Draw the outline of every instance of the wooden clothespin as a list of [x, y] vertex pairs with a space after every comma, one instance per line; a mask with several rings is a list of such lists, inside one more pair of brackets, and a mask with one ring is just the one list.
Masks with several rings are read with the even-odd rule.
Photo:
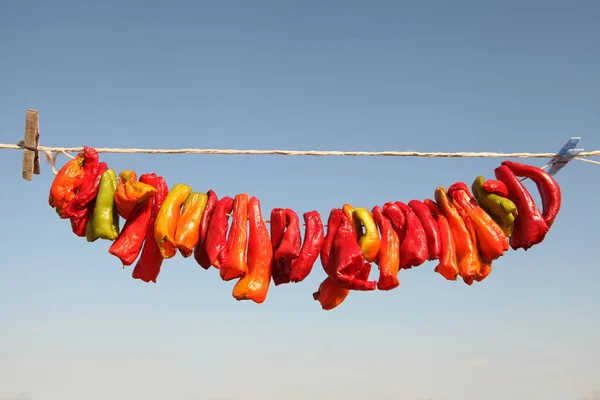
[[569, 162], [585, 149], [576, 149], [575, 147], [578, 145], [581, 138], [579, 137], [572, 137], [559, 151], [554, 158], [550, 161], [549, 166], [548, 173], [553, 176]]
[[23, 149], [22, 175], [23, 179], [31, 181], [34, 174], [39, 175], [40, 173], [40, 164], [38, 148], [39, 142], [39, 115], [38, 111], [29, 109], [26, 113], [25, 130], [24, 144]]

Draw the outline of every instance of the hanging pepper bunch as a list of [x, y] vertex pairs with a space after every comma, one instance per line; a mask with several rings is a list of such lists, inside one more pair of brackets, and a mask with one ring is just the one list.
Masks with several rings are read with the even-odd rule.
[[[495, 181], [478, 176], [470, 187], [463, 182], [435, 189], [432, 198], [407, 202], [391, 201], [370, 210], [346, 204], [329, 212], [326, 233], [320, 214], [315, 210], [303, 213], [303, 225], [296, 212], [288, 208], [274, 208], [270, 214], [270, 230], [266, 227], [259, 199], [244, 193], [219, 199], [214, 191], [196, 192], [189, 185], [178, 183], [169, 189], [164, 179], [154, 173], [141, 175], [138, 182], [136, 172], [127, 170], [117, 174], [99, 159], [96, 150], [84, 146], [84, 150], [61, 168], [50, 189], [49, 202], [61, 219], [69, 219], [74, 233], [90, 242], [100, 239], [111, 241], [109, 253], [119, 258], [124, 266], [134, 265], [132, 276], [145, 282], [156, 282], [163, 262], [179, 253], [184, 259], [192, 256], [203, 269], [216, 268], [223, 281], [237, 280], [231, 295], [238, 300], [265, 301], [272, 279], [274, 286], [301, 282], [308, 276], [319, 257], [326, 277], [312, 296], [327, 311], [340, 305], [352, 291], [392, 290], [400, 286], [399, 271], [421, 266], [428, 261], [437, 261], [434, 271], [449, 281], [460, 279], [468, 285], [484, 280], [492, 272], [492, 263], [511, 248], [527, 250], [543, 241], [560, 210], [561, 190], [554, 178], [542, 169], [506, 160], [495, 171]], [[519, 177], [531, 179], [537, 187], [543, 204], [540, 211]], [[370, 279], [373, 263], [378, 267], [378, 279]]]

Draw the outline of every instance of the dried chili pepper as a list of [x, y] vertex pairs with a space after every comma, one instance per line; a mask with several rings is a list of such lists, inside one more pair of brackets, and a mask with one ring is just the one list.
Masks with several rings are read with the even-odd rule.
[[398, 287], [400, 283], [397, 276], [400, 268], [400, 260], [399, 256], [400, 246], [399, 238], [388, 219], [384, 217], [382, 208], [376, 205], [371, 212], [381, 233], [381, 240], [377, 264], [379, 267], [379, 278], [377, 282], [377, 288], [380, 290], [390, 290]]
[[251, 197], [248, 203], [249, 229], [247, 264], [248, 271], [235, 285], [233, 291], [233, 297], [239, 300], [251, 300], [257, 303], [263, 303], [266, 298], [270, 284], [273, 261], [273, 251], [268, 229], [263, 220], [260, 205], [260, 201], [255, 197]]
[[129, 266], [135, 261], [141, 252], [149, 225], [152, 214], [153, 203], [151, 199], [148, 199], [134, 210], [130, 217], [126, 222], [118, 238], [113, 243], [109, 249], [109, 253], [119, 258], [124, 266]]
[[511, 161], [503, 161], [501, 165], [508, 167], [516, 177], [525, 177], [531, 179], [536, 185], [541, 197], [542, 205], [542, 216], [549, 229], [553, 224], [560, 210], [561, 204], [561, 191], [560, 187], [554, 178], [547, 172], [541, 168]]
[[119, 216], [116, 211], [114, 204], [114, 197], [117, 185], [116, 176], [114, 169], [110, 168], [102, 174], [98, 193], [96, 199], [93, 216], [90, 222], [92, 223], [94, 236], [106, 240], [115, 240], [119, 235]]
[[[486, 278], [492, 271], [491, 260], [487, 260], [481, 253], [480, 251], [477, 251], [475, 256], [479, 265], [479, 269], [478, 273], [473, 278], [474, 281], [480, 282]], [[465, 218], [463, 218], [464, 221], [475, 249], [479, 249], [480, 248], [478, 236], [476, 232], [474, 220], [467, 214], [463, 212], [458, 204], [456, 204], [457, 209], [459, 210], [459, 214], [465, 214]]]
[[410, 207], [402, 202], [396, 202], [396, 204], [404, 214], [406, 222], [405, 223], [405, 236], [400, 248], [400, 260], [402, 269], [408, 269], [422, 265], [426, 261], [428, 256], [427, 237], [423, 225]]
[[192, 188], [188, 185], [178, 183], [171, 188], [158, 212], [154, 225], [154, 231], [155, 239], [158, 245], [164, 259], [173, 258], [176, 254], [177, 250], [175, 238], [177, 223], [181, 213], [182, 206], [191, 192]]
[[363, 252], [364, 258], [366, 262], [373, 262], [377, 261], [378, 256], [381, 243], [381, 239], [377, 227], [377, 225], [371, 213], [367, 209], [361, 208], [356, 208], [353, 213], [353, 217], [361, 226], [360, 231], [362, 232], [364, 226], [364, 234], [361, 235], [358, 240], [358, 244]]
[[96, 171], [96, 175], [91, 183], [86, 186], [85, 179], [76, 197], [69, 204], [67, 213], [70, 215], [72, 230], [77, 236], [85, 237], [88, 223], [93, 214], [96, 198], [99, 188], [100, 182], [102, 175], [108, 168], [107, 164], [101, 161], [95, 169]]
[[148, 227], [146, 231], [145, 240], [140, 257], [135, 266], [132, 275], [133, 279], [139, 279], [145, 282], [155, 282], [158, 276], [164, 259], [162, 255], [154, 234], [154, 225], [156, 218], [169, 191], [167, 184], [163, 177], [153, 174], [142, 174], [139, 181], [151, 185], [157, 189], [157, 194], [153, 197], [146, 200], [152, 203], [152, 212]]
[[356, 218], [354, 213], [355, 209], [352, 205], [348, 204], [343, 204], [342, 211], [344, 215], [350, 222], [357, 241], [358, 241], [363, 234], [362, 225], [360, 221]]
[[197, 244], [199, 239], [199, 229], [201, 218], [207, 203], [208, 196], [204, 193], [192, 192], [185, 201], [181, 214], [178, 220], [175, 236], [175, 242], [181, 255], [186, 258], [192, 255], [194, 248]]
[[274, 252], [272, 276], [275, 286], [291, 282], [291, 276], [292, 268], [300, 253], [301, 247], [301, 236], [298, 216], [293, 210], [288, 209], [274, 208], [271, 213], [271, 227], [272, 237], [271, 239]]
[[233, 208], [234, 199], [228, 196], [226, 196], [218, 201], [210, 221], [205, 246], [210, 262], [218, 270], [225, 261], [227, 257], [227, 234], [229, 226], [228, 218], [228, 214], [232, 212]]
[[371, 269], [371, 264], [365, 262], [363, 253], [356, 240], [353, 227], [350, 221], [344, 217], [341, 224], [337, 230], [333, 244], [332, 253], [327, 270], [329, 276], [337, 280], [338, 284], [343, 287], [353, 290], [369, 291], [376, 289], [376, 281], [369, 281], [366, 279], [360, 279], [361, 273], [366, 269]]
[[335, 308], [343, 302], [349, 294], [351, 292], [349, 290], [341, 287], [337, 284], [335, 280], [328, 276], [320, 285], [317, 292], [313, 293], [313, 299], [320, 302], [323, 310], [331, 310]]
[[488, 193], [492, 193], [505, 198], [508, 197], [508, 189], [506, 185], [502, 182], [498, 180], [488, 180], [482, 184], [482, 188]]
[[55, 209], [60, 218], [64, 219], [69, 217], [65, 212], [67, 206], [75, 197], [77, 192], [84, 180], [84, 171], [83, 167], [85, 160], [85, 153], [79, 153], [75, 158], [67, 162], [58, 172], [51, 186], [48, 201], [50, 206]]
[[227, 242], [227, 248], [225, 260], [220, 267], [220, 275], [223, 280], [228, 281], [242, 276], [248, 271], [248, 267], [246, 259], [246, 251], [248, 239], [248, 194], [237, 194], [234, 199], [233, 208], [233, 215], [230, 233]]
[[194, 258], [199, 265], [205, 269], [208, 269], [212, 266], [206, 250], [206, 242], [208, 230], [211, 218], [218, 202], [218, 198], [216, 194], [212, 189], [207, 192], [208, 197], [206, 206], [200, 220], [198, 242], [194, 250]]
[[438, 206], [432, 199], [425, 199], [424, 204], [428, 207], [435, 218], [439, 228], [440, 238], [440, 253], [439, 262], [434, 271], [438, 273], [448, 280], [456, 280], [459, 274], [457, 262], [456, 250], [454, 241], [449, 223], [447, 219]]
[[408, 204], [421, 223], [425, 232], [427, 241], [428, 257], [427, 259], [431, 261], [439, 259], [441, 250], [439, 227], [429, 208], [423, 202], [416, 200], [411, 200]]
[[467, 218], [471, 221], [477, 240], [478, 248], [486, 261], [492, 261], [503, 255], [508, 249], [508, 243], [507, 239], [499, 225], [481, 208], [476, 203], [468, 189], [467, 185], [462, 182], [458, 182], [449, 187], [448, 192], [464, 222], [466, 222]]
[[451, 230], [454, 241], [456, 251], [459, 273], [465, 283], [471, 285], [476, 277], [478, 277], [481, 267], [478, 256], [478, 250], [471, 239], [470, 233], [465, 223], [459, 214], [452, 201], [447, 194], [445, 188], [439, 186], [435, 192], [435, 198], [440, 209], [447, 219]]
[[[511, 237], [514, 227], [514, 223], [519, 214], [516, 206], [512, 201], [498, 193], [488, 192], [485, 188], [485, 182], [483, 176], [478, 176], [472, 184], [473, 195], [478, 205], [487, 212], [494, 221], [499, 225], [506, 237]], [[495, 184], [487, 186], [491, 189], [499, 188], [499, 185]], [[507, 186], [502, 183], [502, 185]]]
[[138, 205], [139, 205], [147, 199], [156, 195], [156, 189], [152, 186], [139, 181], [137, 181], [137, 176], [135, 172], [130, 170], [120, 172], [118, 182], [117, 191], [115, 195], [115, 204], [117, 211], [122, 218], [128, 219]]
[[305, 212], [303, 215], [305, 226], [305, 232], [303, 244], [298, 257], [294, 262], [290, 276], [290, 281], [295, 283], [303, 281], [310, 273], [317, 258], [318, 258], [324, 242], [324, 229], [320, 215], [317, 211], [314, 210], [309, 212]]
[[[84, 146], [83, 152], [84, 156], [83, 171], [83, 180], [76, 194], [70, 202], [64, 207], [64, 214], [70, 217], [77, 216], [81, 216], [85, 214], [87, 210], [86, 205], [95, 199], [98, 189], [100, 178], [98, 174], [100, 166], [97, 150]], [[106, 163], [101, 163], [105, 166], [106, 166]]]
[[529, 193], [514, 173], [506, 165], [502, 165], [495, 169], [495, 174], [498, 179], [505, 183], [508, 188], [509, 194], [509, 199], [516, 205], [518, 212], [518, 216], [515, 221], [513, 232], [509, 241], [511, 247], [515, 250], [520, 248], [527, 250], [533, 246], [543, 241], [549, 229], [540, 211]]
[[392, 202], [386, 202], [383, 207], [383, 214], [391, 223], [394, 230], [398, 236], [401, 245], [406, 235], [406, 219], [404, 214], [400, 208], [396, 203]]

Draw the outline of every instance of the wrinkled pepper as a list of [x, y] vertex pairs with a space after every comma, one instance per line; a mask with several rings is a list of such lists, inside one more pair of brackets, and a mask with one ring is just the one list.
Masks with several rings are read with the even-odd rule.
[[[487, 212], [494, 221], [499, 225], [506, 237], [510, 237], [513, 231], [515, 221], [518, 216], [518, 211], [516, 205], [504, 195], [498, 193], [504, 193], [503, 189], [496, 192], [487, 191], [485, 184], [490, 181], [485, 182], [483, 176], [478, 176], [475, 180], [472, 185], [473, 196], [478, 205]], [[501, 186], [495, 184], [487, 186], [490, 189], [495, 190]], [[502, 185], [507, 186], [502, 183]]]
[[124, 226], [118, 238], [113, 243], [109, 249], [109, 253], [119, 258], [124, 266], [129, 266], [135, 261], [141, 252], [151, 219], [153, 204], [152, 199], [148, 199], [136, 208], [126, 221]]
[[175, 236], [175, 242], [181, 255], [186, 258], [192, 255], [194, 248], [197, 244], [199, 239], [199, 230], [201, 218], [207, 203], [208, 196], [204, 193], [192, 192], [185, 201], [181, 214], [178, 220]]
[[271, 211], [271, 228], [272, 236], [271, 240], [274, 253], [272, 275], [275, 286], [291, 282], [291, 274], [293, 265], [298, 258], [301, 250], [301, 236], [298, 216], [293, 210], [289, 209], [276, 208]]
[[503, 161], [501, 165], [508, 167], [516, 177], [525, 177], [531, 179], [536, 185], [540, 195], [542, 203], [542, 216], [549, 229], [553, 224], [560, 210], [561, 204], [561, 190], [556, 180], [547, 172], [541, 168], [511, 161]]
[[396, 203], [392, 202], [386, 202], [383, 207], [383, 214], [391, 223], [394, 230], [398, 236], [401, 246], [403, 242], [406, 235], [406, 219], [404, 214], [400, 207]]
[[525, 251], [544, 240], [549, 228], [542, 215], [531, 196], [524, 186], [514, 173], [506, 165], [502, 165], [495, 169], [495, 174], [498, 179], [505, 183], [508, 188], [509, 198], [515, 205], [518, 211], [518, 216], [515, 221], [513, 232], [509, 240], [510, 246], [515, 250], [521, 248]]
[[428, 257], [427, 259], [431, 261], [439, 259], [441, 250], [439, 227], [429, 208], [423, 202], [416, 200], [411, 200], [408, 204], [423, 226], [427, 240]]
[[456, 250], [454, 241], [449, 223], [447, 219], [438, 206], [432, 199], [425, 199], [424, 204], [429, 208], [437, 223], [439, 228], [440, 238], [440, 253], [439, 262], [434, 271], [438, 273], [448, 280], [456, 280], [459, 274], [457, 262]]
[[427, 238], [424, 227], [412, 209], [407, 205], [401, 202], [396, 202], [396, 204], [404, 214], [405, 218], [405, 237], [401, 244], [400, 253], [401, 269], [408, 269], [422, 265], [427, 259], [429, 254], [427, 244]]
[[[479, 265], [479, 269], [478, 274], [473, 277], [474, 281], [480, 282], [486, 278], [492, 271], [491, 260], [487, 260], [481, 253], [480, 251], [477, 251], [475, 256]], [[459, 211], [459, 214], [463, 214], [466, 216], [463, 219], [468, 230], [475, 249], [480, 249], [479, 239], [475, 227], [475, 223], [473, 219], [461, 209], [459, 205], [455, 205]]]
[[220, 268], [220, 275], [223, 280], [227, 281], [241, 277], [248, 271], [248, 267], [246, 259], [246, 252], [248, 240], [248, 194], [237, 194], [234, 199], [233, 208], [233, 215], [231, 227], [227, 243], [227, 249], [225, 261]]
[[87, 187], [85, 180], [75, 199], [69, 203], [67, 214], [71, 215], [70, 219], [73, 232], [78, 236], [85, 237], [88, 223], [94, 212], [96, 198], [99, 188], [100, 182], [102, 175], [108, 168], [107, 164], [101, 161], [96, 169], [96, 175], [93, 181]]
[[229, 226], [228, 215], [233, 209], [234, 198], [227, 196], [218, 201], [210, 221], [206, 239], [205, 248], [211, 264], [216, 268], [219, 269], [226, 259], [227, 255], [227, 234]]
[[390, 290], [399, 287], [400, 283], [397, 276], [399, 272], [400, 264], [399, 251], [400, 253], [400, 244], [398, 236], [394, 230], [389, 220], [383, 215], [383, 211], [381, 207], [375, 206], [372, 211], [374, 219], [381, 233], [381, 241], [379, 249], [379, 253], [377, 263], [379, 267], [379, 276], [376, 287], [380, 290]]
[[110, 168], [102, 174], [98, 193], [96, 199], [93, 216], [88, 223], [92, 223], [94, 237], [107, 240], [115, 240], [119, 235], [119, 217], [114, 205], [114, 198], [117, 186], [117, 178], [114, 169]]
[[216, 194], [212, 189], [207, 192], [207, 197], [208, 195], [206, 206], [202, 214], [199, 227], [198, 243], [194, 249], [194, 258], [199, 265], [205, 269], [208, 269], [212, 266], [206, 250], [206, 240], [211, 217], [218, 202], [218, 198]]
[[323, 310], [331, 310], [335, 308], [341, 304], [351, 292], [347, 289], [343, 288], [337, 284], [335, 280], [328, 276], [320, 285], [317, 292], [313, 293], [313, 299], [320, 302], [321, 306]]
[[435, 192], [435, 199], [441, 211], [447, 218], [455, 245], [459, 273], [465, 283], [471, 285], [478, 276], [481, 268], [480, 261], [478, 255], [478, 250], [471, 239], [471, 235], [464, 221], [453, 204], [444, 187], [438, 187]]
[[85, 161], [85, 153], [79, 153], [75, 158], [67, 162], [58, 172], [51, 186], [48, 201], [50, 206], [54, 208], [60, 218], [70, 218], [65, 212], [68, 205], [75, 197], [84, 180], [84, 170], [83, 166]]
[[157, 190], [152, 186], [139, 181], [137, 181], [137, 176], [135, 172], [130, 170], [120, 172], [118, 182], [117, 191], [115, 195], [115, 204], [117, 211], [122, 218], [128, 219], [138, 205], [142, 204], [147, 199], [156, 195]]
[[473, 198], [466, 184], [461, 181], [449, 187], [448, 192], [452, 199], [454, 204], [462, 218], [466, 222], [468, 217], [472, 224], [479, 250], [483, 256], [485, 260], [490, 262], [501, 256], [507, 251], [509, 247], [507, 239], [499, 225], [488, 215], [486, 211], [479, 207]]
[[144, 174], [140, 176], [140, 181], [150, 185], [157, 189], [157, 194], [153, 197], [149, 198], [147, 201], [152, 204], [152, 211], [145, 237], [145, 241], [141, 253], [140, 257], [135, 266], [131, 276], [135, 279], [139, 279], [145, 282], [156, 282], [158, 276], [164, 259], [162, 255], [154, 234], [154, 224], [159, 211], [169, 191], [167, 184], [163, 177], [158, 176], [154, 173], [149, 174]]
[[305, 212], [303, 215], [305, 226], [304, 240], [298, 257], [294, 262], [290, 276], [290, 281], [295, 283], [303, 281], [310, 273], [316, 260], [319, 256], [324, 240], [324, 229], [320, 215], [317, 211], [314, 210], [309, 212]]
[[381, 243], [381, 239], [378, 231], [377, 226], [372, 214], [366, 208], [356, 208], [353, 212], [353, 218], [361, 224], [360, 232], [365, 232], [358, 238], [358, 243], [362, 251], [366, 262], [377, 262], [379, 251]]
[[161, 254], [164, 259], [168, 259], [174, 257], [177, 251], [177, 244], [175, 239], [177, 224], [181, 213], [181, 209], [193, 189], [188, 185], [178, 183], [171, 188], [158, 212], [154, 225], [154, 231], [155, 239], [159, 247]]
[[357, 241], [363, 236], [362, 225], [360, 221], [356, 217], [354, 213], [355, 209], [352, 205], [348, 204], [343, 204], [342, 211], [344, 215], [350, 222]]
[[233, 297], [239, 300], [251, 300], [259, 304], [264, 302], [266, 298], [270, 284], [273, 261], [273, 251], [269, 232], [262, 218], [260, 202], [255, 196], [250, 198], [247, 206], [249, 219], [249, 234], [247, 256], [247, 272], [235, 285], [233, 291]]

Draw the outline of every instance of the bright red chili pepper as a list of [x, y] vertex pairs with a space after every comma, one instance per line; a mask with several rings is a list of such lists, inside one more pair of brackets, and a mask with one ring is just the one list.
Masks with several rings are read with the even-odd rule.
[[210, 221], [205, 244], [206, 251], [209, 257], [210, 262], [215, 268], [219, 269], [227, 257], [227, 234], [229, 226], [229, 223], [227, 214], [231, 213], [233, 209], [234, 199], [228, 196], [226, 196], [218, 201]]
[[271, 216], [271, 221], [272, 243], [274, 250], [272, 275], [275, 286], [291, 282], [291, 274], [293, 265], [298, 258], [301, 250], [301, 236], [298, 216], [292, 209], [272, 209]]
[[305, 232], [303, 244], [298, 257], [293, 264], [292, 270], [290, 276], [290, 280], [295, 283], [303, 281], [310, 273], [316, 260], [319, 256], [324, 240], [324, 229], [319, 212], [313, 210], [309, 212], [304, 213], [303, 217], [305, 225]]
[[194, 251], [194, 257], [198, 264], [206, 270], [212, 266], [206, 250], [206, 239], [211, 218], [218, 202], [218, 198], [216, 194], [212, 189], [207, 192], [208, 197], [207, 204], [201, 217], [199, 229], [199, 239]]
[[410, 207], [402, 202], [396, 202], [396, 205], [400, 208], [406, 219], [405, 228], [406, 233], [400, 249], [400, 260], [402, 269], [410, 269], [410, 268], [422, 265], [427, 259], [429, 253], [427, 246], [427, 237], [423, 225]]
[[417, 200], [411, 200], [408, 205], [418, 218], [422, 225], [425, 232], [427, 241], [428, 257], [427, 259], [431, 261], [439, 259], [441, 250], [440, 234], [438, 225], [429, 208], [422, 202]]

